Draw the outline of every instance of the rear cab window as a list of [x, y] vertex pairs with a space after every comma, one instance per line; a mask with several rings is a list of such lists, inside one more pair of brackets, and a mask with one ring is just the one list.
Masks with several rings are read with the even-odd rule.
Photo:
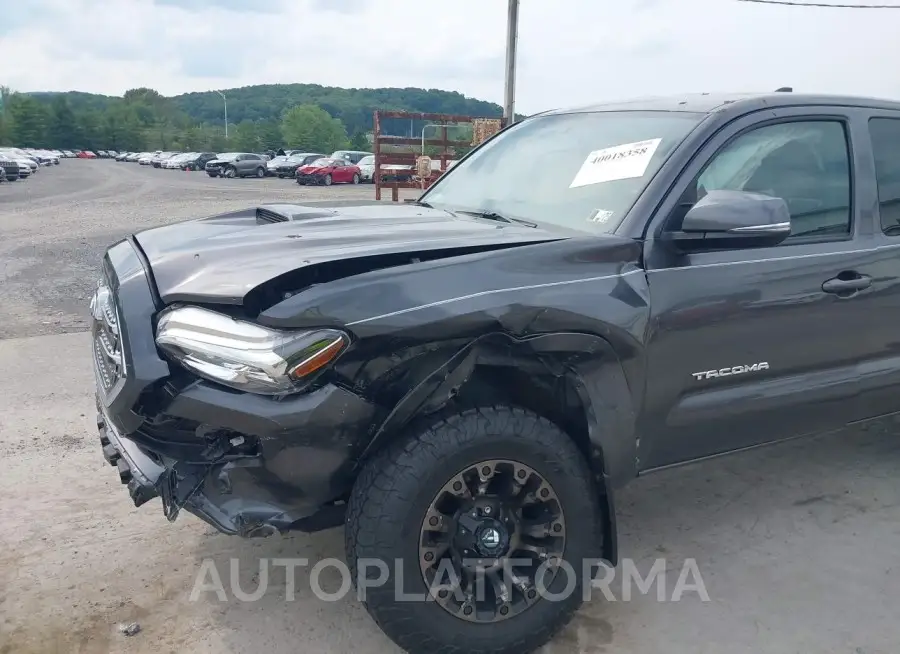
[[884, 233], [888, 235], [900, 235], [900, 118], [885, 118], [878, 117], [868, 120], [874, 158], [881, 226]]

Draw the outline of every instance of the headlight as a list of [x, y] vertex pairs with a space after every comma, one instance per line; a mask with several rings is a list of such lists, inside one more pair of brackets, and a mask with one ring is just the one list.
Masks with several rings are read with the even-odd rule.
[[235, 319], [216, 312], [194, 307], [183, 307], [164, 312], [159, 321], [156, 342], [161, 349], [186, 368], [203, 377], [243, 391], [268, 395], [280, 395], [298, 390], [317, 372], [336, 359], [349, 343], [349, 337], [341, 331], [329, 329], [305, 331], [279, 331]]

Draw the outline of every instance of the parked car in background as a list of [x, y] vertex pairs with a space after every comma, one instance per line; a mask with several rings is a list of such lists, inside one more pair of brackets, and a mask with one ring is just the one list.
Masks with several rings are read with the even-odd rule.
[[151, 160], [150, 165], [155, 168], [161, 168], [162, 162], [166, 160], [179, 153], [175, 152], [167, 151], [157, 153]]
[[374, 177], [375, 159], [374, 155], [369, 155], [359, 160], [356, 164], [360, 171], [361, 181], [366, 182], [374, 182]]
[[357, 163], [364, 158], [374, 154], [369, 152], [346, 150], [339, 150], [332, 153], [331, 157], [343, 159], [353, 164]]
[[296, 173], [297, 183], [301, 185], [322, 185], [329, 186], [334, 183], [347, 183], [358, 184], [362, 180], [359, 168], [355, 165], [342, 158], [321, 158], [308, 165], [299, 168]]
[[205, 170], [206, 163], [217, 158], [218, 154], [210, 152], [204, 152], [202, 153], [191, 153], [191, 155], [181, 160], [180, 165], [181, 169], [190, 171], [199, 170]]
[[319, 153], [300, 152], [298, 151], [294, 154], [289, 156], [277, 166], [276, 173], [279, 178], [283, 178], [287, 177], [294, 178], [298, 169], [326, 156], [326, 155]]
[[0, 154], [0, 173], [2, 173], [1, 177], [7, 181], [17, 181], [19, 178], [19, 165], [17, 162], [5, 155]]
[[186, 152], [188, 153], [177, 153], [166, 159], [162, 160], [159, 167], [165, 169], [181, 169], [181, 162], [188, 160], [186, 159], [197, 153]]
[[221, 154], [215, 159], [208, 162], [204, 168], [210, 177], [224, 177], [229, 178], [253, 176], [263, 178], [266, 174], [266, 161], [262, 155], [251, 153], [239, 153], [235, 152]]
[[97, 155], [93, 152], [87, 150], [83, 150], [77, 153], [77, 158], [86, 159], [96, 159]]
[[132, 153], [128, 152], [124, 152], [125, 151], [118, 153], [118, 154], [115, 158], [116, 162], [121, 162], [125, 161], [127, 157]]
[[59, 157], [46, 150], [36, 149], [29, 149], [24, 150], [27, 154], [37, 159], [39, 164], [43, 166], [49, 166], [55, 164], [59, 165]]
[[286, 155], [276, 155], [268, 160], [266, 163], [266, 176], [274, 176], [277, 174], [277, 170], [278, 166], [286, 161], [289, 157]]
[[129, 155], [125, 158], [125, 162], [138, 162], [140, 158], [145, 157], [149, 157], [151, 153], [143, 152], [137, 152]]
[[25, 176], [29, 176], [39, 170], [40, 166], [33, 158], [28, 156], [22, 151], [15, 148], [0, 148], [0, 154], [16, 162], [22, 170], [27, 171]]

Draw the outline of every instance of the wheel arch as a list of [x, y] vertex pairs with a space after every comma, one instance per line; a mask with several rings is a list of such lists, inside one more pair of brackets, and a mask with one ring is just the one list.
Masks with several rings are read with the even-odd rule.
[[360, 458], [360, 464], [398, 437], [414, 419], [436, 413], [455, 403], [464, 406], [501, 402], [527, 409], [551, 421], [572, 438], [587, 460], [597, 484], [608, 538], [604, 541], [604, 557], [614, 565], [617, 561], [617, 547], [614, 490], [636, 475], [637, 449], [634, 402], [620, 359], [608, 341], [596, 335], [579, 333], [553, 333], [521, 339], [498, 333], [485, 335], [439, 358], [443, 363], [412, 376], [417, 381], [404, 388], [400, 399], [376, 429]]

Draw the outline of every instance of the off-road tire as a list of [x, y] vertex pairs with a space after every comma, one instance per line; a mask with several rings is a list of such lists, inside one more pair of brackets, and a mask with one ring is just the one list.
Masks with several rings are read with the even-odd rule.
[[[392, 640], [411, 654], [525, 654], [542, 646], [569, 622], [582, 602], [582, 561], [602, 557], [603, 531], [598, 492], [585, 458], [570, 437], [551, 422], [524, 409], [502, 405], [444, 412], [417, 423], [366, 463], [354, 486], [348, 506], [345, 540], [348, 564], [355, 585], [360, 560], [382, 560], [389, 566], [387, 583], [366, 590], [363, 602], [373, 619]], [[489, 459], [510, 459], [531, 467], [552, 485], [573, 528], [567, 530], [565, 559], [576, 571], [576, 590], [560, 601], [542, 599], [519, 615], [500, 622], [480, 625], [455, 617], [433, 601], [396, 601], [395, 588], [399, 583], [393, 561], [402, 559], [403, 591], [421, 596], [428, 592], [419, 568], [418, 545], [421, 524], [431, 501], [445, 483], [469, 465]]]

